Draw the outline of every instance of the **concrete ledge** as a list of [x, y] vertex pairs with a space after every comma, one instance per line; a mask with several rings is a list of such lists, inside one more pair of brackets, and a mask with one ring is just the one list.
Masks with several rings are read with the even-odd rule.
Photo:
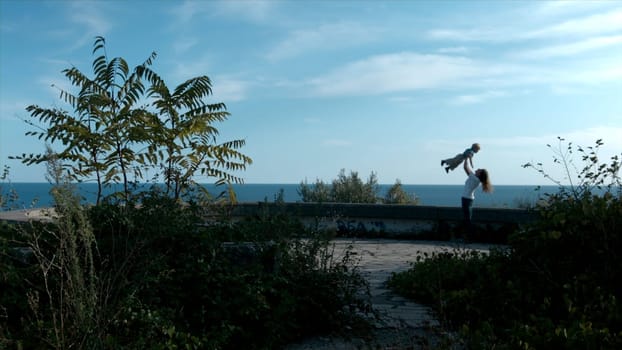
[[[332, 229], [342, 235], [349, 235], [373, 237], [443, 239], [450, 239], [461, 228], [462, 218], [462, 210], [458, 207], [449, 207], [373, 204], [319, 203], [275, 203], [259, 202], [257, 203], [240, 203], [234, 206], [230, 213], [233, 220], [241, 220], [245, 218], [266, 215], [277, 215], [282, 214], [297, 218], [305, 225], [325, 229]], [[473, 208], [473, 220], [481, 240], [496, 242], [503, 241], [507, 235], [521, 225], [530, 223], [537, 219], [537, 212], [521, 209], [484, 208]]]
[[[405, 205], [332, 203], [281, 203], [257, 202], [255, 203], [239, 203], [230, 207], [228, 212], [232, 220], [240, 220], [265, 215], [287, 215], [298, 219], [307, 226], [334, 230], [340, 234], [347, 235], [353, 234], [363, 236], [403, 237], [407, 236], [418, 237], [429, 236], [435, 239], [445, 239], [459, 228], [462, 221], [462, 212], [460, 207], [448, 207]], [[473, 208], [473, 222], [481, 231], [497, 233], [499, 231], [510, 232], [520, 225], [527, 224], [537, 219], [537, 212], [532, 210], [497, 208]], [[25, 222], [34, 220], [39, 221], [50, 221], [55, 212], [45, 209], [37, 209], [0, 212], [0, 221]]]
[[[462, 221], [462, 209], [458, 207], [449, 207], [406, 205], [374, 204], [326, 203], [269, 203], [259, 202], [257, 203], [240, 203], [234, 206], [232, 216], [253, 216], [265, 211], [275, 214], [286, 214], [298, 217], [338, 217], [380, 219]], [[536, 212], [523, 209], [489, 208], [473, 208], [474, 220], [481, 223], [510, 223], [521, 224], [534, 221], [537, 217]]]

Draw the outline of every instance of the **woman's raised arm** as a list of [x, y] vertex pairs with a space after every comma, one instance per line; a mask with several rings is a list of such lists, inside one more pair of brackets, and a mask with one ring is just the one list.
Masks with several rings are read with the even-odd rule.
[[468, 159], [469, 158], [465, 159], [463, 163], [463, 167], [467, 175], [469, 175], [473, 174], [473, 172], [471, 168], [469, 167], [468, 163]]

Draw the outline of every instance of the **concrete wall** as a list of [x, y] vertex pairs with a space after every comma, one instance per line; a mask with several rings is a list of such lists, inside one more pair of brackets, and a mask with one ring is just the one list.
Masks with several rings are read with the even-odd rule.
[[[233, 217], [237, 219], [267, 214], [271, 215], [284, 214], [298, 218], [307, 225], [316, 225], [322, 228], [335, 229], [339, 234], [393, 237], [393, 236], [431, 238], [445, 238], [460, 230], [462, 218], [461, 208], [455, 207], [420, 206], [406, 205], [322, 203], [239, 203], [232, 210]], [[523, 209], [473, 208], [473, 220], [478, 228], [478, 232], [485, 234], [494, 234], [498, 231], [511, 231], [524, 224], [534, 221], [538, 213]]]
[[[253, 203], [240, 203], [233, 206], [221, 208], [231, 215], [233, 220], [243, 220], [249, 217], [284, 214], [297, 218], [307, 226], [333, 230], [343, 236], [382, 237], [433, 239], [448, 239], [461, 236], [461, 225], [462, 217], [461, 208], [457, 207], [416, 206], [408, 205], [323, 203], [277, 203], [255, 202]], [[503, 242], [509, 233], [513, 232], [521, 225], [534, 221], [537, 217], [537, 212], [521, 209], [483, 208], [473, 208], [473, 220], [478, 229], [473, 240], [492, 242]], [[19, 222], [33, 220], [50, 220], [49, 209], [0, 212], [0, 220]]]

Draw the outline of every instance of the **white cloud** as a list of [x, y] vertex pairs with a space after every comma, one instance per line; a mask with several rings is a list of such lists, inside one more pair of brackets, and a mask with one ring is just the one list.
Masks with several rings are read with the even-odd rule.
[[199, 1], [189, 0], [185, 2], [173, 9], [172, 13], [180, 23], [186, 23], [195, 17], [199, 17], [207, 15], [219, 17], [229, 17], [237, 20], [264, 21], [268, 20], [271, 14], [273, 9], [278, 3], [269, 1]]
[[70, 2], [69, 12], [70, 11], [69, 17], [70, 21], [79, 25], [80, 29], [69, 32], [72, 35], [79, 32], [79, 37], [71, 49], [79, 48], [87, 44], [90, 44], [95, 36], [106, 36], [106, 35], [112, 27], [112, 24], [104, 14], [107, 6], [106, 2], [89, 1], [79, 2]]
[[441, 48], [437, 50], [439, 53], [444, 54], [463, 54], [467, 53], [471, 51], [472, 50], [468, 48], [463, 46], [459, 46], [455, 47], [451, 47]]
[[322, 145], [330, 147], [348, 147], [352, 145], [351, 141], [340, 139], [328, 139], [322, 141]]
[[191, 61], [181, 62], [179, 60], [172, 72], [172, 77], [174, 80], [176, 85], [193, 77], [204, 75], [209, 75], [210, 61], [208, 57], [204, 56], [195, 59]]
[[472, 103], [487, 98], [500, 97], [498, 91], [509, 88], [529, 89], [534, 86], [566, 86], [570, 88], [575, 86], [607, 84], [619, 82], [622, 77], [622, 61], [619, 56], [609, 54], [592, 60], [573, 61], [562, 64], [552, 65], [548, 63], [514, 63], [510, 60], [487, 60], [475, 59], [459, 56], [421, 54], [412, 52], [402, 52], [393, 54], [377, 55], [343, 65], [323, 75], [307, 80], [305, 84], [314, 96], [369, 96], [412, 91], [426, 89], [433, 90], [462, 88], [466, 87], [498, 92], [481, 95], [466, 95], [454, 101], [454, 103]]
[[490, 90], [492, 91], [487, 91], [479, 94], [463, 95], [459, 96], [452, 101], [452, 103], [457, 104], [472, 104], [481, 103], [487, 100], [500, 97], [507, 96], [507, 93], [504, 91], [494, 91]]
[[293, 57], [301, 55], [307, 52], [314, 52], [321, 50], [350, 47], [373, 41], [378, 39], [380, 32], [376, 29], [356, 23], [343, 22], [339, 23], [321, 25], [317, 28], [304, 30], [296, 30], [290, 33], [286, 39], [281, 42], [266, 55], [267, 59], [274, 61]]
[[[596, 126], [578, 130], [572, 130], [555, 134], [546, 134], [534, 136], [519, 136], [499, 138], [485, 138], [480, 141], [492, 150], [513, 150], [524, 154], [521, 158], [525, 160], [524, 162], [533, 161], [539, 162], [550, 159], [554, 154], [552, 153], [548, 154], [545, 152], [552, 152], [558, 148], [558, 137], [565, 139], [564, 144], [570, 142], [574, 145], [586, 148], [595, 145], [596, 140], [602, 139], [604, 144], [600, 149], [599, 156], [603, 161], [607, 161], [611, 156], [622, 154], [622, 127], [614, 126]], [[547, 145], [551, 145], [553, 150], [549, 151]], [[537, 154], [541, 159], [535, 158], [533, 154]], [[542, 157], [543, 153], [547, 157]], [[536, 153], [535, 150], [540, 150]]]
[[171, 13], [172, 12], [178, 22], [185, 23], [191, 20], [195, 16], [208, 11], [208, 8], [209, 2], [189, 1], [184, 1], [182, 4], [172, 9]]
[[406, 52], [402, 53], [373, 56], [367, 59], [350, 63], [323, 76], [315, 78], [310, 81], [317, 95], [331, 96], [352, 95], [370, 95], [419, 89], [438, 88], [454, 85], [471, 78], [495, 74], [493, 70], [467, 58], [438, 55], [425, 55]]
[[438, 40], [447, 40], [462, 41], [466, 42], [471, 41], [494, 41], [507, 40], [510, 38], [501, 34], [502, 30], [489, 28], [487, 29], [482, 28], [478, 29], [434, 29], [427, 32], [427, 37]]
[[618, 33], [622, 30], [622, 9], [616, 9], [606, 12], [586, 15], [582, 13], [582, 17], [578, 17], [571, 19], [561, 20], [552, 25], [540, 26], [537, 18], [520, 22], [514, 22], [510, 25], [506, 23], [496, 23], [482, 24], [469, 28], [439, 28], [430, 30], [425, 34], [429, 39], [450, 41], [467, 42], [477, 41], [499, 43], [540, 39], [580, 37]]
[[616, 62], [596, 61], [593, 63], [589, 63], [572, 67], [566, 67], [565, 69], [557, 71], [556, 74], [553, 78], [553, 83], [596, 85], [606, 83], [619, 83], [622, 78], [622, 61]]
[[392, 102], [399, 103], [404, 103], [413, 102], [415, 99], [411, 96], [390, 96], [388, 100]]
[[73, 94], [77, 93], [76, 88], [72, 86], [71, 82], [62, 75], [53, 76], [45, 76], [41, 76], [35, 80], [38, 87], [36, 88], [37, 92], [43, 92], [36, 95], [40, 97], [38, 100], [32, 100], [29, 104], [38, 104], [43, 107], [50, 107], [50, 103], [54, 105], [58, 104], [60, 108], [69, 108], [69, 105], [59, 98], [61, 90]]
[[112, 25], [105, 17], [101, 15], [101, 10], [97, 6], [93, 6], [93, 3], [81, 2], [72, 2], [72, 11], [71, 18], [73, 22], [83, 25], [89, 33], [99, 33], [103, 35], [108, 32]]
[[183, 38], [180, 38], [173, 43], [173, 49], [177, 55], [182, 54], [186, 52], [199, 43], [197, 42], [199, 42], [197, 38], [184, 36]]
[[[496, 150], [502, 153], [507, 151], [529, 153], [536, 149], [547, 151], [547, 143], [556, 148], [558, 137], [565, 139], [565, 142], [572, 142], [572, 144], [584, 147], [594, 146], [596, 140], [602, 139], [604, 144], [601, 148], [604, 154], [620, 154], [622, 151], [622, 138], [618, 137], [622, 134], [622, 126], [595, 126], [587, 128], [567, 131], [553, 134], [527, 135], [519, 135], [507, 137], [482, 137], [477, 140], [482, 146], [482, 153]], [[448, 150], [448, 154], [457, 153], [454, 151], [459, 150], [472, 143], [471, 139], [439, 139], [428, 142], [426, 145], [426, 149]], [[529, 161], [532, 157], [528, 156], [524, 160]], [[622, 114], [620, 118], [622, 121]]]
[[218, 13], [221, 15], [225, 15], [233, 17], [237, 19], [241, 18], [254, 21], [263, 21], [268, 20], [278, 2], [270, 1], [262, 1], [256, 0], [254, 1], [226, 1], [218, 2]]
[[521, 59], [543, 59], [564, 56], [572, 56], [594, 50], [619, 46], [622, 44], [622, 35], [618, 35], [616, 36], [602, 36], [590, 38], [581, 41], [565, 44], [550, 46], [543, 48], [521, 51], [511, 56]]
[[27, 116], [28, 112], [24, 109], [32, 103], [30, 103], [24, 100], [9, 100], [2, 98], [0, 105], [0, 120], [10, 120], [21, 119]]
[[597, 1], [593, 0], [591, 1], [543, 1], [535, 2], [535, 6], [531, 7], [529, 12], [533, 15], [539, 17], [546, 17], [563, 16], [571, 14], [583, 14], [589, 11], [600, 10], [617, 5], [615, 1]]
[[321, 123], [321, 119], [317, 118], [306, 117], [308, 118], [303, 118], [303, 122], [307, 124], [317, 124]]
[[580, 88], [572, 86], [562, 85], [555, 85], [551, 86], [551, 92], [556, 95], [579, 95], [587, 93], [591, 91], [591, 90], [582, 87]]
[[248, 82], [228, 77], [216, 77], [213, 81], [213, 95], [212, 99], [216, 101], [225, 103], [243, 100], [247, 97], [247, 92], [251, 84]]
[[616, 10], [605, 13], [597, 14], [569, 20], [540, 29], [529, 31], [519, 36], [526, 38], [543, 38], [590, 35], [594, 35], [610, 33], [614, 33], [622, 31], [622, 10]]

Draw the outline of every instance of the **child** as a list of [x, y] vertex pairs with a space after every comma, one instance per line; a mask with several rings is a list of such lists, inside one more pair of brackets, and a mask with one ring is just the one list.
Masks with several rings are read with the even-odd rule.
[[441, 165], [448, 165], [445, 169], [447, 173], [451, 170], [453, 170], [461, 164], [464, 160], [468, 159], [470, 163], [471, 167], [473, 167], [472, 157], [480, 150], [480, 146], [478, 143], [474, 143], [471, 147], [467, 149], [462, 153], [455, 156], [456, 157], [446, 159], [441, 161]]

